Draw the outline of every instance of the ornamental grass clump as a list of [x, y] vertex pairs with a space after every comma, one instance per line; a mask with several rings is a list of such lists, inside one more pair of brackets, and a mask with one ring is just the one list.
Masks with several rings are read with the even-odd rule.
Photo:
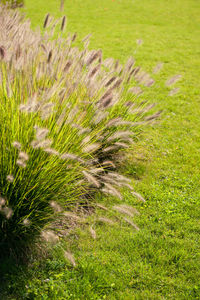
[[24, 5], [24, 0], [0, 0], [0, 4], [5, 4], [8, 8], [12, 8], [23, 7]]
[[[88, 50], [90, 36], [84, 37], [82, 50], [72, 45], [76, 39], [76, 33], [63, 38], [62, 33], [66, 24], [66, 16], [60, 20], [60, 25], [48, 13], [44, 22], [44, 33], [30, 30], [30, 21], [25, 19], [18, 11], [9, 11], [4, 7], [0, 7], [0, 133], [0, 171], [0, 243], [1, 253], [12, 252], [23, 248], [33, 242], [49, 222], [69, 212], [75, 204], [81, 204], [91, 199], [96, 190], [122, 198], [119, 188], [123, 186], [132, 189], [131, 180], [118, 173], [118, 168], [121, 158], [138, 137], [143, 125], [150, 124], [159, 116], [160, 112], [149, 114], [154, 105], [140, 100], [139, 96], [142, 92], [142, 88], [148, 88], [154, 84], [154, 80], [137, 66], [131, 57], [124, 66], [112, 58], [104, 60], [101, 50]], [[61, 32], [55, 39], [54, 31], [56, 26], [60, 26]], [[46, 236], [44, 229], [42, 236]]]

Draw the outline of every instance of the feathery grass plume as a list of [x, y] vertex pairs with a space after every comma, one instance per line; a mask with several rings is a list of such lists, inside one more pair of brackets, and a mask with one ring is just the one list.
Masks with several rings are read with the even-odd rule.
[[74, 33], [72, 36], [71, 41], [74, 42], [75, 41], [77, 37], [77, 33]]
[[73, 219], [77, 221], [83, 221], [83, 217], [82, 219], [81, 217], [77, 215], [72, 212], [68, 211], [64, 212], [63, 214], [65, 217]]
[[65, 66], [63, 70], [66, 74], [67, 73], [72, 65], [72, 61], [68, 61]]
[[86, 128], [81, 128], [79, 131], [80, 136], [81, 135], [86, 133], [90, 133], [91, 131], [92, 130], [88, 127]]
[[128, 72], [129, 72], [135, 63], [135, 61], [133, 57], [129, 57], [125, 66], [125, 71]]
[[153, 72], [155, 74], [159, 73], [163, 66], [163, 63], [159, 63], [154, 67]]
[[105, 191], [109, 191], [107, 192], [117, 197], [121, 200], [122, 200], [122, 196], [120, 192], [110, 184], [106, 182], [104, 182], [104, 186], [107, 187], [103, 190]]
[[150, 104], [144, 107], [143, 112], [146, 113], [151, 110], [151, 109], [155, 107], [155, 105], [157, 104], [154, 103]]
[[87, 42], [90, 38], [92, 35], [93, 34], [89, 34], [85, 36], [82, 40], [83, 43]]
[[115, 145], [119, 147], [125, 148], [129, 148], [129, 145], [125, 143], [120, 142], [116, 142]]
[[47, 147], [51, 147], [53, 141], [50, 139], [45, 139], [40, 141], [36, 140], [33, 140], [31, 143], [32, 148], [35, 149], [43, 148], [46, 149]]
[[125, 204], [121, 204], [120, 207], [126, 209], [130, 211], [134, 214], [136, 215], [140, 215], [140, 214], [137, 209], [129, 205]]
[[13, 142], [12, 146], [13, 144], [13, 148], [14, 147], [18, 149], [19, 151], [21, 149], [21, 145], [18, 141], [14, 141], [16, 142]]
[[82, 171], [83, 174], [89, 183], [97, 187], [98, 189], [101, 185], [95, 177], [87, 172], [88, 171]]
[[170, 96], [174, 96], [175, 95], [179, 92], [180, 88], [175, 88], [171, 90], [168, 95]]
[[151, 87], [155, 82], [155, 80], [151, 78], [149, 78], [145, 80], [144, 85], [144, 86], [149, 87]]
[[103, 205], [99, 203], [96, 203], [96, 206], [103, 210], [108, 211], [108, 208], [107, 208]]
[[9, 207], [5, 206], [5, 208], [4, 206], [2, 210], [1, 208], [2, 213], [5, 215], [6, 219], [10, 219], [11, 218], [13, 214], [13, 210]]
[[89, 145], [88, 145], [83, 148], [83, 152], [88, 153], [94, 152], [94, 151], [98, 150], [101, 146], [102, 145], [98, 143], [94, 143]]
[[102, 165], [105, 166], [111, 167], [115, 169], [116, 167], [116, 165], [111, 161], [107, 160], [103, 162]]
[[[126, 149], [124, 148], [129, 148], [129, 145], [121, 142], [115, 142], [113, 146], [109, 146], [114, 148], [111, 149], [111, 147], [109, 151], [113, 149], [115, 149], [119, 148], [117, 149], [121, 148]], [[106, 151], [104, 152], [108, 151], [109, 148], [107, 148], [103, 150]]]
[[18, 159], [16, 162], [16, 164], [20, 167], [25, 168], [26, 166], [26, 162], [25, 164], [24, 160]]
[[109, 146], [103, 149], [102, 152], [104, 153], [116, 151], [118, 148], [119, 150], [119, 147], [115, 145], [111, 146]]
[[58, 156], [61, 154], [59, 152], [52, 148], [43, 148], [44, 152], [48, 153], [52, 155]]
[[129, 84], [134, 74], [135, 68], [133, 68], [129, 74], [127, 80], [127, 84]]
[[37, 95], [36, 93], [33, 97], [29, 98], [26, 104], [20, 104], [19, 108], [20, 110], [20, 111], [29, 113], [36, 112], [39, 110], [40, 106], [40, 105], [37, 101]]
[[108, 218], [104, 217], [99, 217], [98, 220], [99, 221], [103, 223], [107, 223], [108, 224], [113, 225], [116, 223], [114, 221]]
[[64, 1], [66, 0], [60, 0], [60, 11], [63, 11], [64, 7]]
[[139, 66], [137, 67], [135, 67], [130, 70], [127, 74], [128, 74], [128, 77], [126, 83], [129, 84], [134, 76], [135, 80], [137, 75], [137, 74], [141, 69]]
[[149, 77], [149, 75], [145, 72], [141, 70], [135, 75], [135, 79], [138, 83], [143, 84], [144, 84], [144, 83]]
[[149, 81], [147, 80], [151, 79], [149, 74], [144, 71], [140, 69], [139, 72], [136, 73], [134, 77], [135, 77], [135, 79], [139, 84], [143, 84], [144, 85], [146, 81]]
[[0, 58], [3, 59], [4, 59], [6, 54], [5, 49], [3, 46], [0, 46]]
[[62, 158], [60, 159], [67, 160], [73, 160], [77, 161], [81, 163], [84, 163], [84, 160], [76, 155], [71, 153], [65, 153], [60, 156]]
[[93, 62], [99, 58], [100, 58], [101, 54], [100, 50], [98, 51], [96, 51], [92, 52], [92, 53], [89, 58], [87, 62], [86, 63], [87, 66], [91, 65]]
[[61, 212], [62, 210], [61, 206], [57, 203], [55, 201], [51, 201], [50, 204], [50, 205], [54, 210], [56, 212]]
[[18, 60], [20, 57], [22, 53], [20, 45], [18, 45], [16, 51], [15, 55], [15, 59]]
[[138, 226], [131, 221], [131, 220], [124, 217], [124, 220], [129, 224], [135, 229], [138, 231], [140, 230]]
[[166, 86], [170, 86], [174, 84], [182, 78], [182, 75], [176, 75], [172, 77], [166, 81]]
[[142, 45], [143, 44], [143, 40], [141, 39], [137, 39], [136, 42], [137, 45]]
[[101, 108], [107, 108], [111, 106], [113, 98], [113, 94], [110, 90], [109, 92], [106, 96], [106, 94], [100, 99], [99, 103]]
[[124, 103], [124, 107], [125, 106], [129, 108], [133, 108], [132, 107], [136, 106], [135, 103], [132, 102], [132, 101], [128, 101]]
[[31, 222], [30, 221], [30, 220], [26, 218], [26, 219], [23, 220], [23, 225], [25, 226], [29, 226]]
[[90, 169], [92, 168], [89, 169], [90, 173], [97, 175], [97, 174], [102, 173], [105, 171], [104, 168], [98, 167], [100, 168], [94, 168]]
[[[66, 16], [63, 16], [61, 24], [61, 31], [64, 31], [66, 23]], [[61, 0], [61, 3], [62, 1], [64, 5], [64, 1]]]
[[146, 202], [146, 200], [138, 193], [134, 191], [130, 192], [138, 199], [143, 202]]
[[113, 58], [108, 58], [104, 60], [103, 63], [104, 66], [110, 69], [112, 69], [115, 64], [115, 62]]
[[48, 119], [54, 111], [54, 105], [53, 103], [49, 103], [45, 105], [41, 108], [41, 119], [44, 120]]
[[128, 131], [118, 131], [108, 138], [107, 141], [110, 141], [121, 138], [128, 137], [133, 134], [131, 133], [133, 132], [126, 130]]
[[52, 55], [53, 53], [51, 49], [48, 54], [47, 63], [50, 63], [52, 58]]
[[135, 95], [139, 95], [143, 93], [142, 89], [138, 86], [135, 86], [131, 88], [127, 91], [130, 93], [133, 93]]
[[105, 85], [105, 87], [109, 87], [117, 78], [118, 77], [114, 76], [108, 80]]
[[130, 126], [131, 127], [138, 123], [139, 122], [125, 121], [120, 121], [116, 122], [115, 126]]
[[72, 265], [74, 268], [76, 265], [76, 263], [74, 257], [71, 252], [65, 251], [64, 254], [65, 257]]
[[55, 244], [59, 241], [59, 237], [52, 231], [50, 230], [46, 230], [41, 233], [41, 237], [47, 242], [52, 243], [50, 244]]
[[134, 77], [136, 77], [136, 76], [141, 69], [142, 68], [138, 66], [134, 68], [133, 68], [132, 72], [131, 72]]
[[120, 119], [122, 118], [116, 118], [114, 122], [114, 119], [112, 123], [112, 119], [110, 123], [109, 121], [107, 126], [109, 127], [110, 126], [127, 126], [125, 125], [130, 126], [134, 126], [135, 123], [134, 123], [130, 121], [124, 121]]
[[0, 207], [4, 206], [6, 202], [4, 198], [0, 197]]
[[131, 180], [128, 178], [122, 175], [115, 172], [109, 172], [108, 175], [117, 179], [117, 180], [121, 180], [119, 181], [124, 182], [131, 183]]
[[120, 77], [114, 84], [111, 88], [113, 90], [119, 88], [123, 81], [122, 77], [121, 79]]
[[13, 92], [9, 81], [8, 83], [7, 81], [6, 85], [6, 89], [8, 98], [11, 98], [13, 96]]
[[48, 24], [48, 19], [49, 21], [50, 14], [48, 13], [45, 18], [43, 26], [43, 28], [46, 28]]
[[89, 141], [90, 143], [91, 138], [89, 134], [88, 136], [87, 136], [82, 140], [81, 144], [84, 145], [88, 143]]
[[120, 186], [119, 182], [117, 182], [117, 180], [113, 178], [109, 177], [109, 175], [105, 174], [104, 173], [101, 177], [102, 181], [105, 183], [105, 182], [110, 183], [115, 185], [119, 185]]
[[139, 215], [139, 212], [134, 208], [130, 206], [126, 205], [116, 205], [112, 207], [114, 208], [112, 209], [114, 209], [121, 213], [126, 214], [131, 217], [133, 217], [135, 213], [136, 214]]
[[34, 126], [34, 127], [36, 131], [36, 140], [40, 141], [46, 138], [46, 137], [49, 132], [50, 131], [46, 128], [41, 128], [37, 126]]
[[88, 49], [90, 43], [90, 39], [88, 38], [87, 40], [83, 41], [85, 51], [87, 49]]
[[122, 122], [122, 118], [121, 117], [117, 117], [117, 118], [112, 119], [108, 121], [107, 126], [107, 127], [114, 126], [120, 122], [121, 120]]
[[96, 73], [97, 75], [101, 65], [100, 64], [96, 66], [89, 72], [88, 76], [89, 78], [90, 79], [96, 75]]
[[89, 231], [93, 239], [96, 239], [97, 238], [96, 231], [91, 227], [90, 226]]
[[147, 116], [143, 119], [146, 121], [149, 121], [154, 120], [158, 118], [162, 112], [163, 111], [160, 111], [156, 112], [156, 113], [149, 116]]
[[18, 157], [19, 159], [25, 162], [26, 160], [27, 162], [29, 158], [28, 154], [22, 151], [20, 151]]
[[108, 117], [109, 113], [104, 111], [105, 112], [99, 111], [97, 111], [94, 115], [92, 122], [96, 125], [97, 125]]
[[6, 177], [7, 181], [12, 182], [14, 181], [14, 177], [11, 175], [9, 175]]

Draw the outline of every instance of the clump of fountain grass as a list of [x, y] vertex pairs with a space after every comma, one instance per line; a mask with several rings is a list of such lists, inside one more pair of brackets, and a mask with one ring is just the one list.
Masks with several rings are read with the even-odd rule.
[[1, 0], [0, 3], [1, 4], [5, 4], [7, 8], [12, 8], [23, 7], [24, 5], [24, 0]]
[[[47, 15], [44, 22], [45, 33], [33, 32], [30, 28], [30, 22], [22, 17], [20, 13], [8, 11], [5, 7], [0, 7], [0, 129], [1, 133], [0, 140], [0, 198], [0, 248], [10, 253], [16, 249], [21, 249], [37, 238], [48, 223], [62, 215], [74, 205], [89, 200], [97, 189], [122, 199], [119, 188], [125, 186], [132, 189], [130, 180], [118, 173], [119, 157], [126, 152], [138, 137], [143, 125], [149, 125], [159, 116], [160, 112], [149, 114], [154, 105], [140, 100], [139, 96], [142, 92], [142, 88], [148, 88], [154, 84], [154, 80], [137, 66], [131, 57], [124, 66], [112, 58], [104, 60], [101, 50], [88, 50], [89, 36], [85, 37], [82, 50], [73, 46], [77, 34], [69, 35], [66, 40], [61, 36], [66, 24], [66, 17], [61, 18], [60, 25], [61, 32], [56, 39], [52, 39], [57, 22]], [[42, 235], [56, 240], [55, 236], [47, 230]]]

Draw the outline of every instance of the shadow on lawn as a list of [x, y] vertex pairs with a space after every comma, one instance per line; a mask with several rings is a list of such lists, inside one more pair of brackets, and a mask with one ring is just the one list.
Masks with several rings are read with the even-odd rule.
[[[22, 277], [22, 274], [26, 273], [27, 269], [26, 265], [23, 263], [18, 263], [12, 258], [5, 258], [0, 260], [0, 293], [1, 299], [16, 299], [13, 296], [18, 288], [19, 278]], [[9, 297], [12, 295], [12, 298]]]
[[[27, 250], [26, 254], [21, 256], [20, 258], [16, 258], [16, 256], [12, 255], [0, 257], [0, 299], [4, 300], [9, 299], [22, 299], [17, 296], [25, 295], [26, 291], [26, 285], [28, 280], [31, 279], [34, 274], [32, 271], [34, 267], [34, 262], [37, 257], [34, 251], [31, 253]], [[41, 264], [42, 257], [41, 256], [37, 264]]]

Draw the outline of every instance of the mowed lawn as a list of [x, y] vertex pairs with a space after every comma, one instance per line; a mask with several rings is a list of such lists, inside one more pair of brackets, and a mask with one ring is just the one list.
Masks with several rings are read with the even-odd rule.
[[[130, 226], [123, 224], [113, 226], [99, 223], [95, 228], [97, 232], [97, 239], [93, 241], [87, 230], [79, 229], [70, 235], [67, 241], [67, 247], [73, 252], [77, 262], [76, 267], [72, 268], [57, 255], [44, 262], [34, 262], [27, 270], [19, 268], [17, 274], [9, 275], [8, 299], [200, 299], [200, 153], [200, 1], [194, 0], [67, 0], [63, 12], [59, 12], [59, 0], [26, 0], [25, 10], [34, 27], [43, 25], [43, 20], [47, 12], [57, 17], [67, 14], [67, 32], [77, 32], [79, 41], [88, 33], [92, 33], [90, 49], [102, 48], [105, 57], [113, 57], [123, 62], [130, 56], [134, 56], [138, 65], [149, 71], [159, 62], [163, 62], [164, 66], [160, 73], [155, 75], [156, 85], [140, 98], [157, 103], [157, 108], [163, 110], [160, 122], [153, 127], [147, 127], [130, 154], [129, 160], [123, 168], [125, 173], [132, 178], [135, 189], [145, 197], [146, 203], [138, 202], [128, 191], [124, 191], [124, 202], [136, 207], [141, 214], [133, 220], [141, 229], [137, 232]], [[171, 75], [181, 74], [182, 78], [175, 86], [180, 87], [179, 93], [172, 97], [168, 96], [169, 88], [165, 87], [165, 82]], [[107, 197], [97, 200], [109, 206], [120, 201]], [[142, 38], [143, 43], [139, 48], [135, 42]], [[110, 215], [98, 210], [99, 215], [109, 216]]]

